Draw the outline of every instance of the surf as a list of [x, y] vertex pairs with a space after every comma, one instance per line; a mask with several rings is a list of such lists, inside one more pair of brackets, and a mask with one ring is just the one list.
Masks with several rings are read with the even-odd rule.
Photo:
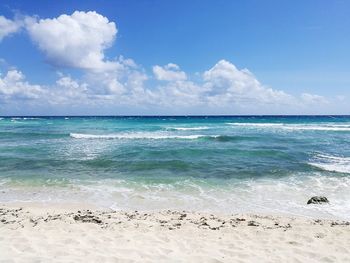
[[319, 154], [315, 156], [311, 162], [309, 162], [310, 165], [326, 171], [332, 172], [336, 172], [341, 173], [350, 174], [350, 157], [346, 157], [336, 156], [325, 154]]

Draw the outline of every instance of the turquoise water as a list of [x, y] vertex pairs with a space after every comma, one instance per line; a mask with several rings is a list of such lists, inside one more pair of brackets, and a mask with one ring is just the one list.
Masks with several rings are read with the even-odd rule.
[[[115, 209], [182, 209], [227, 212], [238, 212], [283, 213], [299, 215], [350, 218], [350, 117], [343, 116], [313, 117], [250, 117], [82, 117], [0, 118], [0, 202], [84, 202]], [[307, 199], [314, 195], [326, 195], [332, 203], [326, 206], [305, 206]]]

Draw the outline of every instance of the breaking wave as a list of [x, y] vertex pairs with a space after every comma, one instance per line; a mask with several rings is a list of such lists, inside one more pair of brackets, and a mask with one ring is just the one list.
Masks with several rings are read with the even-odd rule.
[[205, 135], [171, 135], [167, 134], [145, 133], [134, 133], [114, 134], [100, 135], [88, 134], [74, 133], [70, 133], [70, 137], [77, 139], [187, 139], [191, 140], [200, 138], [204, 137], [208, 137]]
[[313, 166], [326, 171], [344, 173], [350, 173], [350, 157], [342, 157], [323, 154], [319, 154], [309, 164]]
[[138, 139], [161, 140], [171, 139], [194, 140], [199, 139], [210, 140], [220, 142], [227, 142], [245, 140], [250, 140], [252, 137], [240, 136], [216, 135], [205, 135], [201, 134], [191, 135], [176, 135], [156, 133], [143, 133], [131, 133], [109, 134], [102, 135], [88, 134], [74, 133], [70, 133], [70, 137], [77, 139]]
[[204, 130], [206, 130], [210, 128], [206, 126], [202, 126], [200, 127], [169, 127], [165, 129], [170, 130], [186, 131]]
[[350, 131], [350, 124], [343, 125], [333, 124], [318, 124], [313, 125], [307, 124], [293, 124], [273, 123], [226, 123], [232, 126], [241, 126], [251, 128], [249, 127], [256, 128], [274, 128], [288, 130], [302, 130], [321, 131]]

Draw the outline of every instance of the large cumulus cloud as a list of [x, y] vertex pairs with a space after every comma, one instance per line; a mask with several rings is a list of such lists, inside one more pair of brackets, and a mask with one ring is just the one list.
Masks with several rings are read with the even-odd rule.
[[31, 38], [44, 53], [51, 64], [58, 66], [74, 67], [86, 69], [107, 70], [116, 68], [115, 63], [105, 59], [104, 50], [112, 45], [117, 33], [117, 29], [115, 23], [110, 21], [105, 17], [95, 12], [84, 12], [76, 11], [70, 15], [63, 14], [56, 18], [41, 19], [27, 25], [28, 32]]

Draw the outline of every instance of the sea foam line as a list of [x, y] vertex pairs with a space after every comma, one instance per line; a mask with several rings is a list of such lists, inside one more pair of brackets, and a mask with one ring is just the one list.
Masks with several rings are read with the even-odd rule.
[[291, 124], [275, 123], [227, 123], [228, 125], [237, 126], [249, 127], [268, 128], [273, 128], [289, 130], [304, 130], [325, 131], [350, 131], [350, 125], [339, 125], [335, 124], [335, 125], [330, 124], [314, 125]]
[[201, 126], [199, 127], [168, 127], [165, 129], [170, 130], [175, 130], [184, 131], [199, 130], [206, 130], [210, 128], [206, 126]]
[[70, 137], [77, 139], [191, 139], [196, 139], [204, 137], [217, 137], [217, 135], [212, 136], [202, 135], [166, 135], [160, 134], [140, 133], [118, 134], [95, 135], [91, 134], [71, 133], [70, 133]]
[[244, 126], [261, 127], [271, 127], [282, 126], [285, 124], [281, 123], [227, 123], [228, 125], [239, 126]]

